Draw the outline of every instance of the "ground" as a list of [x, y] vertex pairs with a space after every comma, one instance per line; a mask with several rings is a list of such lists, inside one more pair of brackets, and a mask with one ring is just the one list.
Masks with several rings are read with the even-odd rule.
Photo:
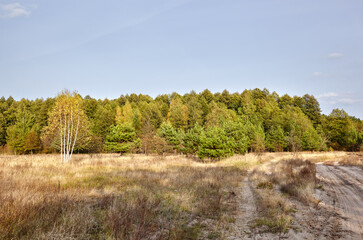
[[177, 155], [164, 157], [139, 155], [120, 156], [111, 154], [93, 155], [75, 155], [69, 163], [61, 163], [59, 155], [0, 156], [0, 239], [282, 239], [363, 239], [363, 204], [363, 169], [363, 156], [359, 153], [332, 152], [334, 153], [271, 153], [236, 156], [217, 162], [202, 162], [198, 160]]
[[236, 215], [237, 220], [234, 224], [233, 231], [228, 239], [354, 239], [363, 239], [363, 172], [362, 168], [363, 162], [362, 154], [358, 153], [340, 153], [309, 154], [305, 153], [292, 156], [285, 154], [276, 154], [270, 161], [268, 155], [261, 158], [262, 164], [253, 167], [240, 188], [241, 196]]

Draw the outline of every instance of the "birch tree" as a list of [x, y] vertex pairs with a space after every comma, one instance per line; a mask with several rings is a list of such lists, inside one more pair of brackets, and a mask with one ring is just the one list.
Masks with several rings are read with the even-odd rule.
[[51, 145], [59, 150], [61, 154], [61, 160], [65, 162], [70, 161], [75, 148], [86, 145], [89, 138], [89, 124], [82, 104], [83, 102], [81, 97], [75, 92], [72, 93], [66, 90], [57, 96], [54, 108], [50, 114], [48, 127], [46, 129], [44, 138], [51, 142]]

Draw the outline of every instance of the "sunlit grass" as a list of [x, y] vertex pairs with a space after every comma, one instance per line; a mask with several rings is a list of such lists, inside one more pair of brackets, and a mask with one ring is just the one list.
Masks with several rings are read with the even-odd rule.
[[0, 156], [0, 239], [146, 239], [150, 238], [161, 239], [193, 239], [223, 236], [235, 208], [231, 193], [238, 186], [246, 172], [243, 164], [228, 160], [217, 163], [208, 163], [198, 162], [179, 156], [169, 156], [164, 159], [157, 156], [132, 155], [124, 157], [110, 154], [102, 155], [75, 155], [70, 163], [62, 163], [57, 155]]

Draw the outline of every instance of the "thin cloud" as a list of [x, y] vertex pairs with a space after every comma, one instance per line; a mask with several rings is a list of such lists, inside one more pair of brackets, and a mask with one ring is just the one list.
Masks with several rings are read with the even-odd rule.
[[169, 3], [162, 6], [160, 8], [153, 11], [148, 14], [132, 20], [109, 30], [101, 33], [96, 34], [92, 36], [87, 39], [78, 42], [69, 46], [66, 46], [57, 50], [39, 54], [32, 56], [26, 59], [32, 59], [48, 55], [60, 53], [64, 51], [79, 47], [88, 43], [96, 41], [106, 36], [114, 34], [125, 29], [139, 25], [157, 16], [169, 11], [187, 4], [195, 0], [174, 0]]
[[342, 99], [338, 99], [339, 104], [340, 103], [351, 104], [362, 102], [362, 100], [350, 98], [340, 98]]
[[333, 105], [340, 104], [351, 105], [363, 102], [363, 100], [356, 97], [354, 93], [345, 93], [339, 94], [335, 92], [327, 92], [329, 93], [325, 93], [318, 95], [318, 97], [319, 101]]
[[333, 59], [340, 58], [344, 55], [343, 54], [335, 52], [336, 53], [330, 53], [328, 56], [328, 58]]
[[13, 4], [1, 5], [0, 8], [0, 17], [3, 18], [13, 18], [30, 15], [31, 11], [19, 3], [11, 3]]
[[325, 75], [321, 72], [314, 72], [313, 75], [315, 77], [319, 77]]
[[326, 98], [335, 97], [339, 96], [338, 93], [332, 92], [328, 92], [330, 93], [326, 93], [319, 95], [318, 94], [318, 98]]

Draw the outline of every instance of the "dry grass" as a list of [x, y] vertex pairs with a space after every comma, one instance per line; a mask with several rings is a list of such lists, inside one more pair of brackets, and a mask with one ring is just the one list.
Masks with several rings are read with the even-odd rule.
[[156, 156], [132, 155], [121, 157], [113, 154], [75, 155], [70, 163], [60, 163], [60, 155], [38, 155], [18, 156], [0, 155], [0, 239], [221, 239], [233, 220], [236, 207], [236, 189], [243, 179], [247, 170], [257, 166], [251, 177], [255, 184], [256, 203], [260, 216], [255, 222], [255, 226], [264, 231], [283, 233], [292, 227], [294, 211], [287, 198], [295, 199], [305, 204], [314, 203], [315, 170], [314, 165], [306, 161], [290, 159], [308, 159], [312, 162], [338, 162], [349, 164], [360, 164], [362, 155], [339, 152], [332, 153], [281, 153], [249, 154], [242, 156], [235, 156], [219, 162], [200, 162], [180, 156], [170, 156], [163, 158]]
[[354, 166], [358, 166], [362, 168], [363, 170], [363, 153], [361, 152], [358, 152], [354, 153], [347, 153], [347, 155], [340, 160], [339, 163], [341, 165]]
[[283, 160], [275, 160], [256, 168], [253, 172], [251, 177], [256, 185], [255, 192], [257, 200], [257, 206], [260, 217], [256, 219], [255, 226], [261, 231], [277, 233], [286, 233], [292, 226], [294, 209], [285, 196], [286, 195], [295, 199], [305, 204], [316, 203], [316, 199], [313, 197], [316, 179], [315, 180], [316, 169], [314, 164], [307, 160], [295, 159]]
[[235, 208], [234, 191], [243, 178], [247, 164], [241, 160], [227, 160], [217, 163], [201, 163], [179, 156], [170, 156], [163, 159], [159, 157], [136, 155], [121, 157], [117, 155], [103, 154], [105, 155], [75, 155], [71, 163], [61, 163], [59, 155], [0, 156], [0, 239], [179, 239], [222, 238]]
[[309, 154], [302, 154], [301, 157], [308, 160], [313, 163], [323, 162], [324, 164], [331, 165], [336, 165], [334, 164], [349, 166], [357, 166], [363, 168], [363, 153], [361, 152], [328, 152], [330, 153]]

